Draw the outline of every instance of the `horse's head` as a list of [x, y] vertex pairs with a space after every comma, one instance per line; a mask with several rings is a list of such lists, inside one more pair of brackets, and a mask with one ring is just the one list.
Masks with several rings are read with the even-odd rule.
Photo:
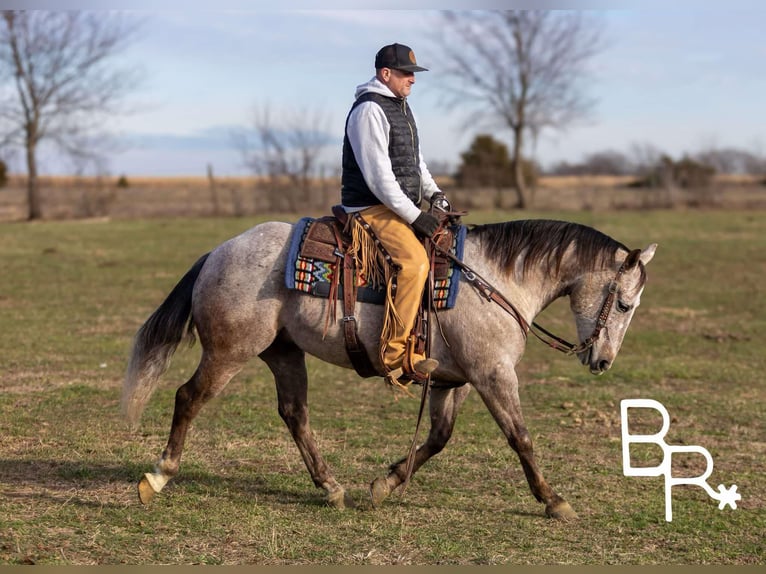
[[570, 304], [576, 320], [578, 336], [585, 349], [577, 353], [581, 362], [589, 367], [592, 374], [600, 375], [610, 368], [620, 349], [622, 342], [636, 309], [639, 305], [646, 279], [644, 267], [653, 257], [658, 244], [652, 244], [643, 250], [637, 249], [628, 253], [624, 260], [618, 261], [619, 269], [610, 269], [582, 276], [570, 294]]

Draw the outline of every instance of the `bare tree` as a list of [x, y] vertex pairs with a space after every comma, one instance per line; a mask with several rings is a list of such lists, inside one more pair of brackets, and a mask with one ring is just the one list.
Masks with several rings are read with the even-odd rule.
[[607, 175], [618, 176], [629, 175], [633, 170], [633, 165], [626, 155], [621, 152], [614, 150], [604, 150], [587, 154], [581, 162], [574, 164], [564, 161], [558, 163], [550, 169], [550, 173], [557, 175]]
[[38, 185], [38, 145], [48, 140], [82, 164], [83, 160], [98, 158], [105, 123], [108, 116], [119, 112], [122, 99], [138, 83], [135, 71], [113, 67], [112, 60], [123, 50], [138, 28], [138, 23], [126, 24], [121, 15], [108, 12], [56, 11], [3, 11], [0, 26], [0, 145], [20, 146], [24, 151], [27, 170], [28, 219], [37, 219], [42, 216]]
[[745, 165], [745, 172], [751, 175], [759, 175], [761, 176], [766, 175], [766, 153], [764, 153], [761, 145], [757, 142], [752, 145], [752, 150], [749, 152], [750, 156]]
[[[276, 120], [269, 105], [254, 107], [251, 130], [241, 130], [233, 134], [235, 145], [239, 148], [245, 164], [254, 174], [268, 178], [273, 191], [283, 192], [290, 211], [298, 211], [312, 206], [312, 178], [317, 177], [320, 170], [319, 162], [323, 151], [332, 141], [329, 135], [329, 118], [326, 113], [319, 109], [311, 111], [305, 109], [282, 112]], [[285, 184], [291, 186], [285, 190]]]
[[630, 146], [630, 154], [632, 162], [634, 174], [643, 177], [647, 177], [661, 164], [662, 160], [667, 154], [659, 148], [653, 144], [648, 142], [633, 142]]
[[764, 173], [766, 165], [763, 158], [751, 151], [739, 148], [710, 146], [700, 151], [693, 156], [697, 161], [715, 168], [717, 173], [736, 174], [757, 174]]
[[511, 131], [515, 186], [520, 208], [528, 206], [528, 194], [523, 169], [523, 152], [527, 133], [534, 139], [546, 128], [562, 130], [587, 115], [594, 103], [584, 95], [583, 87], [589, 60], [602, 49], [601, 28], [596, 20], [580, 11], [512, 11], [493, 11], [443, 12], [436, 39], [443, 54], [439, 59], [446, 62], [441, 71], [446, 80], [445, 103], [449, 108], [462, 107], [471, 109], [465, 125], [495, 128], [499, 122]]
[[632, 168], [631, 164], [626, 155], [616, 150], [604, 150], [591, 153], [586, 156], [582, 163], [583, 173], [590, 175], [611, 175], [618, 176], [627, 175], [631, 172]]

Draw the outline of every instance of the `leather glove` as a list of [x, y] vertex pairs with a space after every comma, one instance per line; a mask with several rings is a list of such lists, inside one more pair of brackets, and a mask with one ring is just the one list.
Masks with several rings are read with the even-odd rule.
[[442, 211], [447, 212], [451, 211], [451, 205], [446, 196], [443, 192], [439, 191], [431, 195], [430, 202], [431, 206]]
[[415, 232], [419, 235], [425, 237], [432, 237], [441, 224], [438, 218], [425, 212], [422, 212], [411, 225]]

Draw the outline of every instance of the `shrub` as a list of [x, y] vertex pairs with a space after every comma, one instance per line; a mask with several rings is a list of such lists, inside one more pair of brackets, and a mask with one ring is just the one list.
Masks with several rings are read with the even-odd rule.
[[0, 188], [5, 187], [8, 182], [7, 169], [7, 165], [4, 161], [0, 159]]
[[118, 188], [127, 188], [129, 187], [129, 183], [127, 177], [123, 174], [118, 178], [117, 185]]
[[687, 156], [678, 161], [673, 161], [669, 156], [663, 156], [655, 166], [633, 183], [630, 187], [646, 187], [650, 188], [675, 186], [686, 189], [705, 188], [711, 186], [716, 170], [711, 166], [694, 160]]
[[[514, 187], [513, 163], [506, 145], [490, 136], [491, 135], [477, 135], [468, 150], [461, 154], [461, 163], [455, 176], [457, 184], [462, 187], [484, 187], [505, 188]], [[539, 176], [539, 168], [535, 163], [522, 158], [522, 169], [526, 184], [534, 188]]]
[[709, 187], [711, 184], [716, 171], [714, 167], [694, 160], [686, 156], [673, 165], [673, 179], [676, 184], [683, 188], [694, 188]]

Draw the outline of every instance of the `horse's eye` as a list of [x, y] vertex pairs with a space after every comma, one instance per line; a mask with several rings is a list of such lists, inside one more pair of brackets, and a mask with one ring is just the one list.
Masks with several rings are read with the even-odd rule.
[[622, 313], [624, 313], [628, 312], [631, 308], [631, 306], [627, 304], [622, 301], [618, 300], [617, 303], [617, 310]]

